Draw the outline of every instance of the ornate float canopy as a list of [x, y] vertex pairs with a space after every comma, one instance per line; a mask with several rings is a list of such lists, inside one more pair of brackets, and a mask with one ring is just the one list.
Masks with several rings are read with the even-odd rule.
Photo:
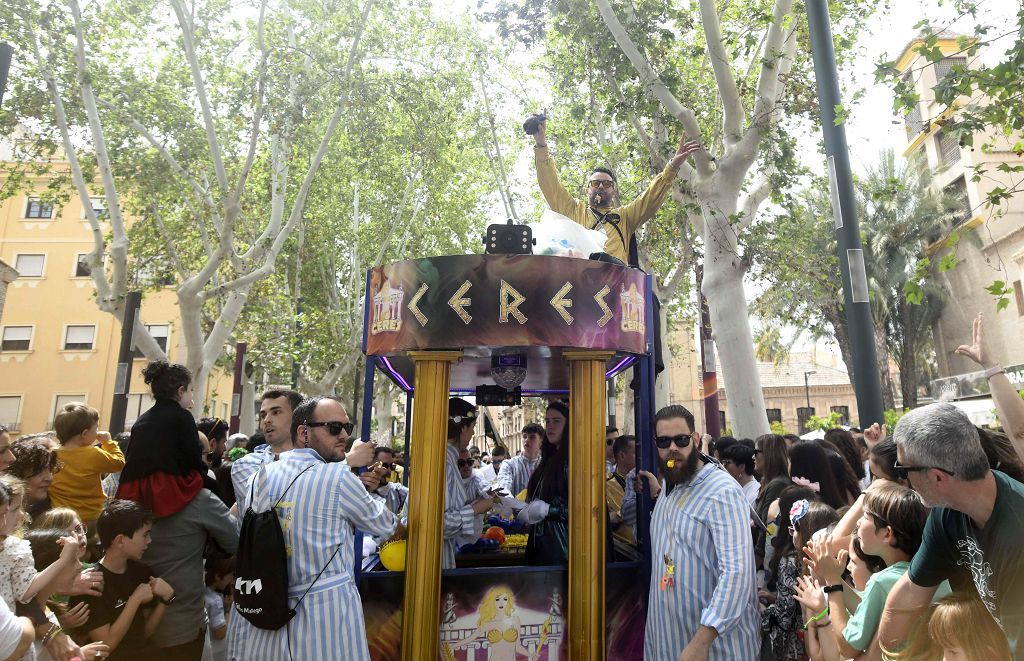
[[371, 269], [368, 274], [363, 347], [365, 354], [381, 357], [380, 366], [404, 389], [411, 390], [413, 363], [405, 355], [407, 351], [460, 349], [465, 354], [462, 363], [452, 371], [452, 392], [473, 392], [478, 385], [491, 383], [491, 354], [500, 349], [513, 349], [527, 356], [529, 368], [522, 386], [524, 394], [568, 389], [567, 369], [561, 358], [562, 349], [597, 349], [617, 352], [608, 365], [609, 375], [627, 367], [636, 355], [648, 352], [648, 281], [643, 271], [585, 259], [529, 255], [461, 255], [402, 261]]

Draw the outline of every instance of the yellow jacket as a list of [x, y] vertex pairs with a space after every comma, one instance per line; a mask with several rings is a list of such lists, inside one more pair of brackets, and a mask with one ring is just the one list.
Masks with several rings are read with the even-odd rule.
[[57, 451], [60, 467], [53, 477], [53, 481], [49, 489], [49, 495], [53, 507], [67, 507], [75, 510], [83, 522], [91, 522], [96, 520], [102, 511], [106, 499], [101, 486], [103, 475], [120, 471], [125, 466], [125, 458], [116, 440], [107, 439], [99, 446], [70, 447], [62, 446]]
[[[617, 515], [621, 521], [621, 517], [622, 505], [625, 493], [624, 489], [615, 478], [614, 474], [606, 477], [606, 503], [609, 511]], [[619, 540], [631, 546], [636, 546], [636, 541], [634, 537], [631, 525], [623, 523], [613, 529], [613, 535]], [[631, 488], [633, 486], [627, 482], [626, 486]]]
[[[630, 203], [623, 206], [597, 209], [602, 214], [609, 212], [620, 215], [619, 230], [623, 233], [621, 238], [615, 228], [608, 223], [603, 223], [600, 229], [604, 231], [607, 237], [604, 251], [628, 264], [628, 246], [632, 236], [641, 225], [655, 215], [668, 194], [679, 170], [667, 164], [665, 169], [656, 177], [645, 191]], [[587, 201], [576, 199], [566, 191], [559, 180], [555, 166], [547, 147], [534, 147], [538, 182], [545, 199], [552, 210], [592, 230], [597, 221], [591, 212]]]

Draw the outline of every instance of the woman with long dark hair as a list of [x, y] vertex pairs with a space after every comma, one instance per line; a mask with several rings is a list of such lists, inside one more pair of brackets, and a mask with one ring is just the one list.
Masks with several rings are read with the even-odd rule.
[[569, 408], [564, 402], [556, 401], [549, 404], [545, 414], [545, 436], [541, 445], [541, 461], [531, 477], [527, 487], [527, 507], [521, 511], [518, 519], [531, 526], [524, 557], [527, 564], [536, 565], [563, 564], [567, 562], [568, 544], [568, 514]]
[[[761, 486], [755, 504], [755, 509], [760, 520], [767, 525], [769, 521], [769, 507], [780, 495], [784, 489], [790, 485], [786, 438], [773, 434], [767, 434], [758, 437], [755, 441], [755, 471], [760, 477]], [[758, 525], [755, 529], [755, 553], [757, 566], [761, 568], [766, 552], [766, 532]]]
[[[811, 488], [820, 495], [822, 501], [837, 510], [851, 504], [844, 487], [837, 483], [829, 457], [829, 453], [824, 444], [814, 441], [803, 441], [794, 445], [789, 453], [791, 481], [795, 484]], [[838, 459], [845, 466], [845, 461], [840, 454]]]

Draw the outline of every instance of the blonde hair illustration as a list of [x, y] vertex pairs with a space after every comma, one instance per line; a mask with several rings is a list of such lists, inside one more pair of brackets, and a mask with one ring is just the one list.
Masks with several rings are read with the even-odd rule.
[[508, 602], [505, 613], [506, 616], [513, 616], [515, 609], [515, 601], [514, 596], [510, 588], [504, 585], [498, 585], [488, 590], [481, 601], [477, 612], [479, 617], [478, 622], [478, 627], [495, 619], [497, 615], [497, 608], [494, 601], [500, 596], [505, 595]]

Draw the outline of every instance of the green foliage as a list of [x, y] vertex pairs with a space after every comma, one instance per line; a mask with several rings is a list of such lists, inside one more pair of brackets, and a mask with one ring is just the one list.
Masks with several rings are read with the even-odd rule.
[[905, 408], [901, 410], [889, 409], [884, 411], [884, 422], [887, 436], [891, 436], [894, 432], [895, 426], [899, 419], [909, 411], [909, 408]]
[[832, 411], [828, 416], [820, 417], [816, 415], [810, 416], [806, 423], [806, 430], [811, 431], [820, 430], [825, 431], [839, 427], [842, 421], [842, 413]]
[[780, 435], [784, 435], [788, 433], [784, 428], [781, 422], [777, 421], [771, 421], [770, 424], [770, 429], [772, 434]]

